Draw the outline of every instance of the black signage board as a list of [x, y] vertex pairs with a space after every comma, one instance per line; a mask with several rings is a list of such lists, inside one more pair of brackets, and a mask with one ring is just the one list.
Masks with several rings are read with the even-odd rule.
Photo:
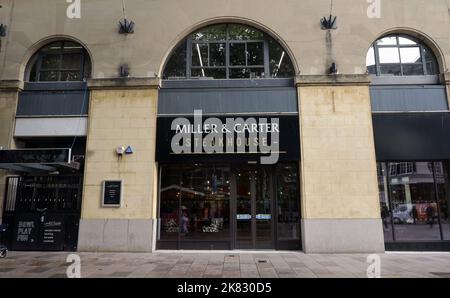
[[6, 150], [0, 150], [0, 164], [12, 164], [25, 163], [38, 164], [43, 163], [47, 164], [66, 163], [70, 163], [71, 153], [71, 149], [61, 148], [63, 149], [28, 149]]
[[450, 114], [438, 112], [430, 113], [416, 112], [418, 113], [382, 113], [373, 115], [373, 121], [376, 156], [378, 161], [418, 161], [445, 160], [450, 159]]
[[57, 214], [47, 213], [41, 217], [40, 230], [39, 240], [40, 246], [40, 250], [52, 251], [60, 251], [64, 249], [64, 235], [65, 237], [64, 225], [65, 219], [63, 214]]
[[37, 212], [33, 213], [22, 213], [16, 214], [16, 218], [13, 233], [12, 249], [19, 251], [32, 251], [36, 250], [43, 251], [60, 251], [64, 250], [65, 232], [65, 215], [56, 213], [46, 213]]
[[108, 180], [103, 182], [103, 186], [102, 205], [104, 207], [120, 207], [121, 203], [122, 189], [122, 181], [120, 180]]
[[[271, 154], [247, 150], [249, 151], [243, 153], [236, 150], [237, 146], [237, 134], [234, 132], [234, 152], [227, 152], [224, 145], [223, 152], [206, 153], [203, 149], [201, 153], [195, 153], [195, 149], [188, 153], [174, 153], [172, 149], [172, 138], [179, 133], [176, 129], [172, 130], [172, 126], [175, 119], [182, 118], [193, 124], [195, 120], [193, 116], [179, 117], [159, 117], [157, 120], [157, 137], [156, 160], [161, 163], [178, 163], [201, 162], [228, 162], [232, 163], [249, 162], [260, 163], [263, 156], [267, 157]], [[261, 143], [262, 138], [259, 133], [267, 129], [267, 139], [266, 144], [272, 145], [272, 133], [278, 133], [278, 144], [272, 152], [278, 152], [278, 161], [296, 161], [300, 160], [300, 141], [299, 118], [297, 115], [286, 115], [244, 116], [240, 115], [238, 116], [213, 116], [223, 123], [227, 123], [227, 119], [235, 120], [240, 119], [247, 122], [251, 122], [250, 118], [256, 120], [257, 129], [256, 138], [258, 138], [257, 142]], [[209, 116], [202, 116], [202, 128], [207, 128], [202, 131], [195, 130], [199, 127], [190, 127], [192, 134], [192, 141], [199, 133], [202, 141], [210, 132], [204, 123]], [[220, 138], [226, 139], [221, 143], [226, 144], [227, 133], [219, 128], [219, 132], [224, 134]], [[251, 142], [247, 131], [244, 142]], [[227, 127], [228, 131], [232, 131], [234, 127]], [[277, 122], [277, 126], [270, 125]], [[267, 122], [269, 126], [264, 125]]]
[[41, 217], [38, 213], [27, 213], [25, 214], [21, 214], [17, 216], [15, 222], [14, 226], [12, 244], [13, 250], [35, 250], [39, 249], [39, 229]]

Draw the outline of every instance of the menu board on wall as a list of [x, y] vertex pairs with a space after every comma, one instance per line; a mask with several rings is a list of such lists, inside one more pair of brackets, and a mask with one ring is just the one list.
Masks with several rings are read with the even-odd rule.
[[105, 180], [107, 181], [103, 181], [102, 202], [102, 206], [105, 207], [120, 207], [121, 205], [122, 191], [122, 181], [120, 180]]
[[63, 250], [64, 242], [64, 216], [59, 214], [49, 214], [44, 216], [43, 215], [43, 220], [41, 224], [40, 243], [41, 249], [48, 250]]

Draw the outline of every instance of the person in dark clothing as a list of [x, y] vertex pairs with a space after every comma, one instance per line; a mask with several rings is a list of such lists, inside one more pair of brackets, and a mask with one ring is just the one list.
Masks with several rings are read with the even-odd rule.
[[415, 204], [414, 206], [413, 204], [412, 208], [412, 212], [413, 224], [415, 225], [418, 219], [418, 212]]
[[381, 216], [384, 228], [387, 229], [388, 229], [388, 226], [387, 219], [389, 216], [389, 211], [387, 207], [386, 203], [383, 202], [381, 208]]
[[427, 222], [430, 226], [431, 229], [434, 225], [434, 209], [432, 205], [430, 203], [426, 209], [427, 221]]

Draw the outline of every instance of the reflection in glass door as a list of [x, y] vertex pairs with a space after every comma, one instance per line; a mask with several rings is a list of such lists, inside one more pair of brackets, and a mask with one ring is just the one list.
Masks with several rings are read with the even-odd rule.
[[272, 197], [273, 189], [272, 191], [271, 175], [269, 169], [260, 167], [238, 168], [236, 174], [236, 249], [269, 249], [274, 248], [273, 242]]

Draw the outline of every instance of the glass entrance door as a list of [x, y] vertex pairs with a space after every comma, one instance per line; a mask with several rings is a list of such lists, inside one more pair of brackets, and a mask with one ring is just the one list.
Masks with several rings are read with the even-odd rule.
[[274, 249], [273, 218], [273, 202], [272, 198], [273, 190], [272, 178], [270, 168], [264, 167], [253, 167], [245, 167], [236, 169], [236, 249]]

